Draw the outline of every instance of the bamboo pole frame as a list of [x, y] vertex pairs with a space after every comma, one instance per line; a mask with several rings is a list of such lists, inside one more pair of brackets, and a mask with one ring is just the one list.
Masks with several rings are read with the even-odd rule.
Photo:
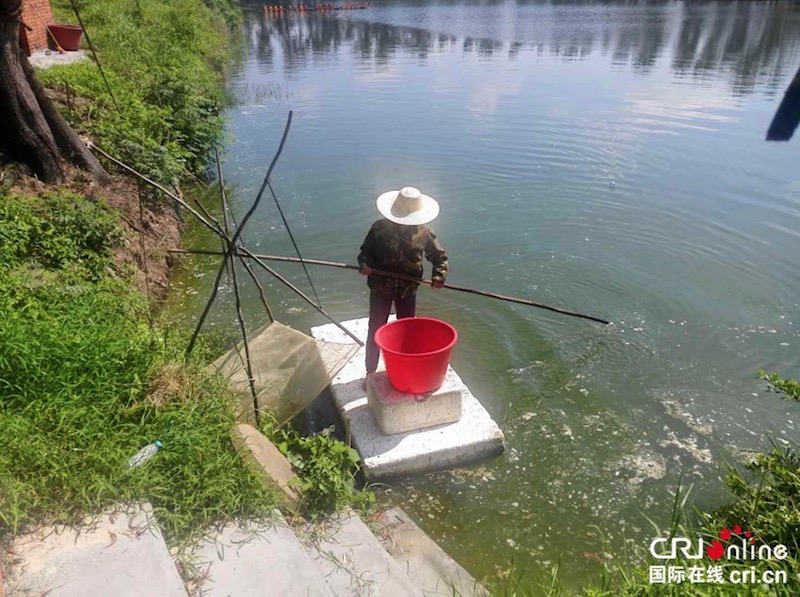
[[[211, 292], [198, 320], [186, 350], [187, 355], [192, 352], [209, 312], [217, 297], [223, 273], [229, 271], [234, 293], [236, 315], [243, 341], [246, 368], [250, 390], [253, 398], [254, 415], [258, 423], [259, 412], [247, 330], [242, 312], [236, 261], [240, 261], [257, 288], [266, 313], [271, 322], [275, 320], [263, 288], [256, 275], [250, 262], [252, 261], [289, 288], [356, 342], [361, 347], [363, 342], [323, 309], [319, 301], [315, 302], [287, 279], [271, 268], [261, 259], [244, 247], [240, 240], [244, 227], [255, 212], [267, 186], [275, 200], [290, 236], [289, 227], [274, 191], [270, 183], [271, 176], [284, 148], [292, 122], [292, 111], [290, 111], [278, 148], [270, 164], [260, 189], [254, 201], [240, 222], [236, 223], [226, 197], [223, 172], [218, 150], [214, 148], [220, 189], [220, 199], [223, 216], [223, 223], [216, 218], [198, 201], [199, 212], [183, 199], [160, 184], [88, 141], [87, 146], [113, 163], [170, 198], [220, 239], [222, 250], [212, 253], [223, 256]], [[235, 225], [232, 233], [228, 215]], [[316, 291], [308, 275], [315, 296]], [[293, 245], [297, 246], [292, 236]]]

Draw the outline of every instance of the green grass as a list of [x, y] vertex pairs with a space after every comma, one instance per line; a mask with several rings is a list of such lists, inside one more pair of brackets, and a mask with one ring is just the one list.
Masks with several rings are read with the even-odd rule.
[[[67, 90], [78, 97], [63, 106], [67, 117], [76, 128], [88, 130], [105, 150], [153, 178], [166, 183], [176, 182], [189, 173], [199, 175], [205, 171], [211, 151], [223, 133], [222, 108], [226, 99], [220, 83], [230, 59], [230, 38], [228, 26], [242, 17], [238, 7], [229, 0], [172, 0], [165, 2], [158, 0], [85, 0], [79, 3], [82, 18], [97, 52], [119, 109], [115, 106], [96, 65], [92, 62], [57, 67], [39, 73], [39, 77], [46, 86], [65, 94]], [[78, 24], [67, 0], [55, 0], [53, 9], [61, 22]]]
[[[112, 243], [98, 243], [92, 234], [82, 236], [76, 231], [108, 227], [108, 213], [85, 204], [77, 209], [73, 195], [40, 200], [0, 196], [0, 210], [15, 217], [0, 219], [0, 238], [15, 238], [2, 249], [12, 258], [0, 261], [0, 451], [0, 535], [10, 537], [30, 526], [45, 522], [74, 523], [85, 514], [120, 501], [143, 499], [151, 501], [166, 539], [181, 544], [211, 523], [239, 516], [260, 517], [276, 506], [275, 497], [245, 468], [229, 441], [234, 419], [231, 397], [222, 380], [206, 371], [201, 354], [189, 362], [182, 362], [180, 341], [167, 346], [162, 335], [146, 325], [144, 302], [127, 281], [110, 275]], [[139, 448], [160, 438], [165, 447], [145, 465], [127, 472], [126, 462]], [[63, 246], [54, 241], [68, 237], [74, 241]]]
[[22, 197], [6, 198], [0, 194], [0, 264], [7, 269], [26, 264], [39, 267], [44, 270], [62, 270], [62, 276], [68, 273], [75, 277], [85, 276], [91, 279], [105, 274], [105, 269], [111, 266], [110, 251], [121, 243], [122, 238], [116, 216], [103, 205], [90, 202], [70, 192], [50, 192], [38, 197]]
[[[148, 326], [145, 300], [114, 268], [111, 252], [122, 241], [115, 214], [72, 193], [52, 193], [39, 198], [8, 196], [0, 194], [0, 383], [0, 540], [42, 523], [76, 523], [86, 514], [120, 502], [143, 499], [151, 502], [166, 539], [181, 546], [213, 524], [239, 517], [259, 519], [275, 508], [277, 500], [247, 469], [230, 443], [236, 400], [221, 377], [205, 367], [212, 355], [208, 344], [201, 343], [189, 361], [185, 360], [186, 332], [171, 334]], [[374, 494], [357, 487], [358, 455], [327, 432], [306, 438], [292, 430], [279, 428], [262, 417], [262, 428], [291, 460], [298, 473], [304, 513], [312, 516], [351, 504], [365, 509], [374, 504]], [[160, 439], [164, 447], [140, 468], [127, 471], [127, 460], [142, 447]]]

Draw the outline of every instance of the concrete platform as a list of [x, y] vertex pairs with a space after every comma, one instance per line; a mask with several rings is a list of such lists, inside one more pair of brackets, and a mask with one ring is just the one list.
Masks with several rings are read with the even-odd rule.
[[8, 552], [13, 555], [11, 575], [9, 579], [9, 596], [52, 597], [130, 597], [146, 595], [165, 597], [186, 597], [185, 587], [152, 516], [150, 504], [144, 504], [130, 509], [107, 513], [91, 519], [76, 528], [60, 526], [43, 528], [33, 533], [17, 538]]
[[398, 507], [394, 507], [378, 515], [376, 534], [386, 550], [427, 597], [454, 597], [490, 597], [489, 592], [455, 561]]
[[324, 524], [313, 525], [307, 553], [335, 597], [425, 597], [425, 595], [383, 547], [378, 539], [354, 512], [347, 511], [326, 520]]
[[85, 50], [67, 51], [60, 53], [54, 50], [38, 50], [29, 55], [29, 60], [33, 67], [42, 70], [55, 66], [75, 63], [88, 60]]
[[[369, 408], [367, 396], [362, 384], [365, 378], [364, 351], [362, 347], [333, 380], [331, 385], [333, 397], [352, 443], [362, 457], [366, 476], [372, 480], [454, 467], [502, 453], [505, 447], [503, 433], [485, 409], [472, 394], [454, 370], [450, 366], [447, 373], [462, 389], [462, 416], [457, 422], [412, 432], [389, 435], [383, 435]], [[312, 328], [310, 333], [316, 338], [333, 342], [353, 342], [332, 323]], [[343, 325], [360, 338], [366, 338], [368, 319], [345, 321]]]
[[385, 371], [377, 372], [367, 378], [367, 394], [369, 407], [382, 433], [388, 435], [419, 430], [444, 424], [456, 422], [461, 418], [462, 408], [462, 385], [450, 369], [441, 387], [429, 394], [415, 395], [401, 392], [393, 387]]
[[[306, 597], [310, 595], [322, 597], [334, 597], [322, 576], [278, 511], [275, 511], [273, 524], [244, 528], [231, 524], [227, 525], [215, 539], [206, 539], [194, 549], [191, 558], [198, 576], [189, 581], [192, 597]], [[141, 593], [153, 595], [158, 593]]]

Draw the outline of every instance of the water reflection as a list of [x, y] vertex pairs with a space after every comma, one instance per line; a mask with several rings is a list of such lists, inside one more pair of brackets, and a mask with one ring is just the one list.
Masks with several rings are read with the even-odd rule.
[[[663, 53], [669, 53], [671, 72], [678, 77], [709, 78], [724, 74], [731, 82], [733, 94], [751, 94], [758, 83], [774, 93], [782, 78], [797, 67], [792, 61], [800, 36], [800, 4], [788, 2], [763, 3], [749, 2], [675, 2], [667, 0], [601, 2], [597, 0], [579, 0], [540, 2], [437, 2], [437, 17], [426, 11], [427, 4], [384, 3], [370, 11], [295, 15], [284, 17], [251, 16], [246, 25], [261, 67], [272, 73], [276, 51], [281, 51], [283, 73], [290, 75], [306, 69], [313, 60], [336, 54], [344, 45], [363, 65], [384, 66], [400, 54], [425, 61], [430, 54], [458, 50], [481, 57], [506, 57], [511, 61], [523, 50], [570, 60], [584, 60], [595, 54], [610, 56], [614, 65], [627, 66], [643, 74], [649, 73]], [[486, 10], [501, 11], [502, 18], [480, 18]], [[440, 13], [452, 10], [454, 32]], [[395, 24], [403, 21], [424, 24], [420, 27]], [[585, 11], [592, 11], [592, 18], [586, 18]]]
[[757, 80], [773, 90], [779, 85], [781, 79], [796, 66], [786, 61], [796, 45], [800, 28], [800, 6], [793, 3], [778, 3], [765, 6], [757, 3], [686, 3], [681, 5], [683, 16], [679, 30], [672, 67], [675, 73], [699, 75], [710, 72], [729, 71], [733, 81], [734, 93], [744, 94], [752, 92]]

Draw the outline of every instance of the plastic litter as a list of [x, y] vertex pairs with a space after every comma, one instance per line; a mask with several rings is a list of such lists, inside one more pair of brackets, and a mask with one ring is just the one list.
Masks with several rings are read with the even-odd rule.
[[160, 450], [163, 446], [162, 441], [157, 441], [146, 446], [140, 450], [129, 459], [127, 467], [129, 470], [137, 467], [143, 464]]

